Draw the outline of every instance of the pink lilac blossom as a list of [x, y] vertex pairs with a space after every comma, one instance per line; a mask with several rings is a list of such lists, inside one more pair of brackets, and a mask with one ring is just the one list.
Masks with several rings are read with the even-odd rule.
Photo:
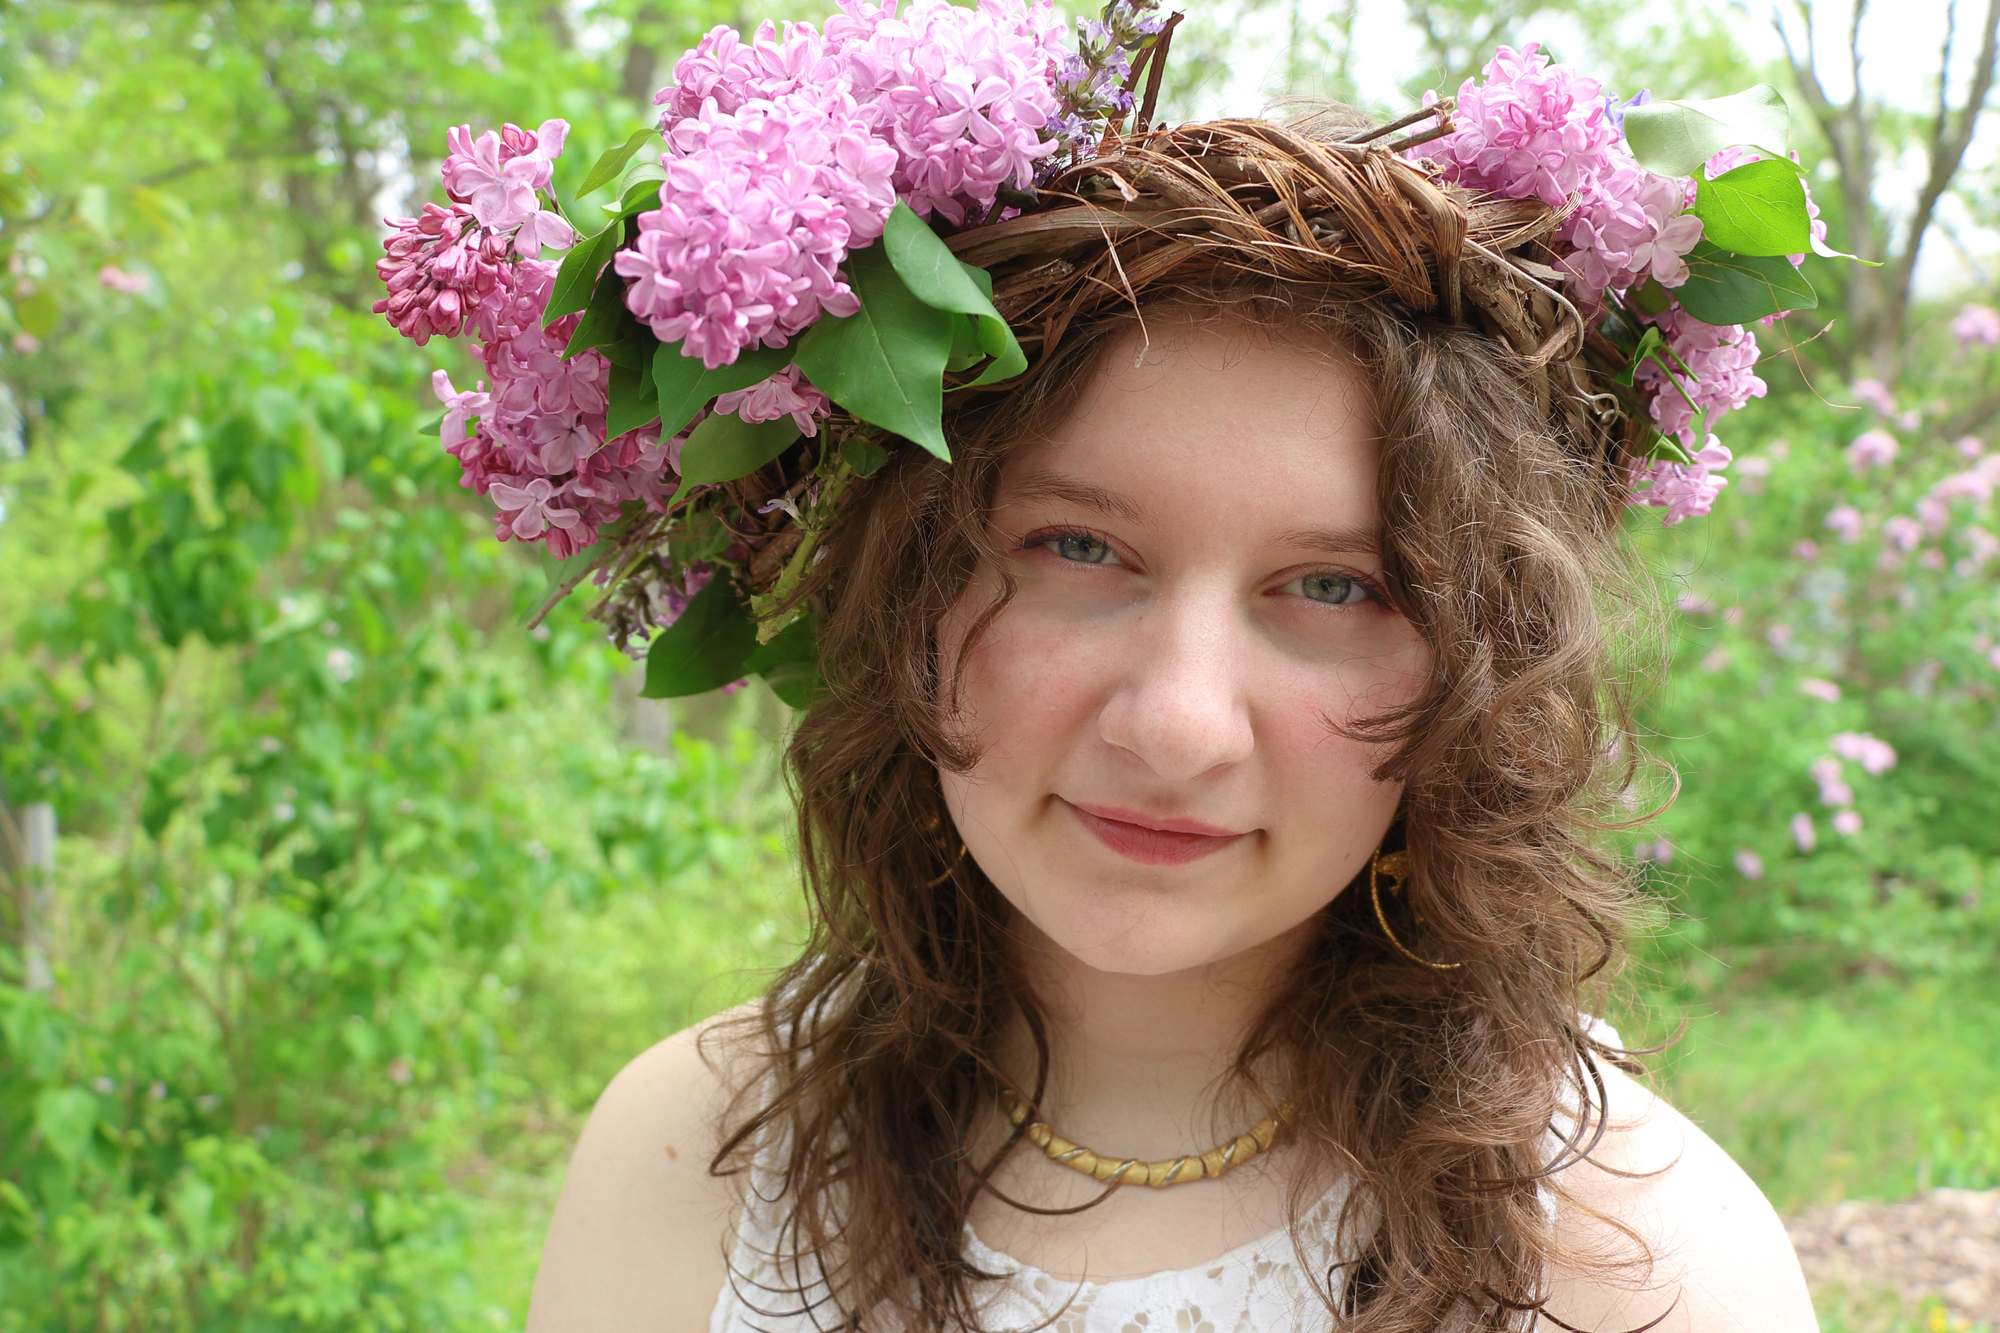
[[1746, 848], [1737, 850], [1733, 858], [1734, 865], [1740, 875], [1754, 881], [1763, 877], [1765, 867], [1762, 858], [1754, 851]]
[[541, 210], [537, 192], [546, 187], [568, 131], [567, 122], [551, 119], [532, 135], [511, 124], [473, 139], [466, 125], [449, 130], [450, 152], [440, 172], [452, 201], [448, 208], [427, 202], [417, 217], [388, 220], [391, 233], [384, 241], [385, 257], [375, 266], [389, 293], [372, 307], [403, 334], [422, 346], [431, 336], [454, 337], [468, 330], [481, 339], [498, 338], [501, 327], [522, 322], [518, 261], [536, 262], [544, 248], [565, 249], [574, 242], [573, 230], [557, 213]]
[[1853, 505], [1842, 504], [1829, 511], [1824, 520], [1824, 526], [1837, 535], [1842, 542], [1850, 544], [1858, 540], [1863, 527], [1863, 517]]
[[1962, 348], [1976, 344], [1987, 347], [2000, 346], [2000, 311], [1981, 304], [1966, 303], [1951, 322], [1950, 330]]
[[1829, 746], [1839, 758], [1858, 763], [1869, 776], [1879, 776], [1897, 764], [1897, 754], [1892, 746], [1869, 733], [1842, 732], [1830, 737]]
[[1008, 182], [1031, 180], [1035, 163], [1057, 148], [1041, 136], [1057, 109], [1052, 83], [1061, 50], [1061, 28], [1048, 1], [984, 0], [976, 10], [921, 0], [899, 15], [896, 6], [845, 0], [822, 34], [808, 24], [760, 27], [748, 42], [726, 26], [714, 30], [675, 66], [675, 84], [658, 95], [667, 145], [660, 209], [640, 214], [637, 247], [616, 256], [617, 272], [634, 280], [626, 302], [662, 342], [676, 342], [710, 368], [732, 363], [745, 347], [781, 346], [823, 314], [851, 315], [859, 305], [838, 270], [850, 250], [872, 243], [900, 195], [922, 217], [936, 212], [956, 224], [987, 214]]
[[1693, 464], [1682, 464], [1667, 460], [1653, 460], [1633, 466], [1631, 503], [1667, 509], [1663, 522], [1670, 526], [1690, 517], [1704, 516], [1710, 512], [1714, 500], [1728, 484], [1728, 479], [1714, 474], [1730, 462], [1730, 451], [1710, 434], [1707, 444], [1695, 454]]
[[792, 365], [746, 389], [717, 397], [713, 410], [718, 414], [735, 414], [746, 423], [764, 423], [789, 415], [804, 435], [817, 435], [818, 419], [831, 414], [831, 403]]
[[1961, 456], [1968, 459], [1978, 459], [1985, 451], [1985, 443], [1975, 436], [1968, 435], [1962, 437], [1956, 441], [1954, 447]]
[[1803, 562], [1812, 562], [1817, 560], [1820, 554], [1820, 549], [1817, 543], [1811, 539], [1802, 539], [1791, 548], [1793, 556]]
[[1817, 842], [1815, 825], [1810, 815], [1804, 812], [1797, 812], [1789, 820], [1789, 830], [1795, 845], [1801, 853], [1809, 854], [1815, 849]]
[[1802, 693], [1827, 703], [1838, 703], [1842, 696], [1841, 689], [1837, 683], [1819, 678], [1803, 678], [1797, 684]]
[[1845, 452], [1851, 469], [1858, 472], [1873, 467], [1886, 467], [1898, 457], [1901, 448], [1895, 438], [1885, 430], [1875, 429], [1863, 433], [1852, 441]]
[[[480, 225], [492, 231], [508, 231], [532, 219], [541, 210], [538, 193], [550, 186], [554, 161], [561, 153], [570, 126], [563, 120], [553, 119], [544, 122], [532, 136], [511, 123], [474, 139], [465, 124], [447, 131], [449, 152], [441, 171], [447, 192], [456, 203], [463, 204]], [[538, 251], [523, 249], [524, 257], [538, 257]]]
[[1675, 305], [1648, 321], [1659, 328], [1669, 350], [1692, 375], [1669, 370], [1650, 358], [1636, 371], [1635, 380], [1646, 391], [1648, 411], [1661, 433], [1674, 436], [1692, 452], [1700, 422], [1697, 412], [1711, 418], [1737, 409], [1768, 391], [1765, 382], [1753, 372], [1759, 353], [1755, 335], [1741, 326], [1713, 326], [1697, 320]]
[[1832, 817], [1831, 824], [1835, 832], [1843, 836], [1854, 836], [1862, 830], [1864, 823], [1862, 816], [1854, 810], [1846, 809], [1838, 812]]

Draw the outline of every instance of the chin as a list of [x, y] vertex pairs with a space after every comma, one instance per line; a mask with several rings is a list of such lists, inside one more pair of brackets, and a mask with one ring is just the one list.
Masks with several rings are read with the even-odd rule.
[[1136, 976], [1160, 976], [1207, 967], [1252, 950], [1288, 932], [1325, 904], [1302, 905], [1299, 911], [1249, 919], [1215, 910], [1216, 904], [1182, 899], [1170, 891], [1113, 885], [1090, 888], [1063, 886], [1050, 891], [1007, 894], [1034, 933], [1084, 966], [1103, 973]]

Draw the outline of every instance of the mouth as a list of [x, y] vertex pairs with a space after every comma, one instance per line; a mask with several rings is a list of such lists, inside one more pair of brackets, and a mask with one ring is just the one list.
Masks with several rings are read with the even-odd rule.
[[1165, 819], [1115, 807], [1079, 804], [1063, 801], [1086, 829], [1111, 850], [1128, 859], [1147, 865], [1183, 865], [1220, 851], [1246, 835], [1188, 819]]

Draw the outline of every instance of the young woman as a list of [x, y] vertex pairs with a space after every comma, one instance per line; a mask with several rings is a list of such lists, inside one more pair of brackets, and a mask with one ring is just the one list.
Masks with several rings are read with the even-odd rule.
[[[414, 337], [476, 327], [493, 389], [441, 392], [449, 443], [509, 534], [597, 568], [618, 638], [649, 635], [652, 693], [698, 690], [756, 671], [805, 705], [789, 747], [812, 936], [762, 1000], [660, 1043], [610, 1084], [577, 1145], [536, 1279], [530, 1333], [863, 1329], [923, 1333], [1530, 1329], [1806, 1332], [1813, 1311], [1781, 1225], [1752, 1182], [1699, 1130], [1645, 1088], [1639, 1064], [1587, 1010], [1617, 959], [1633, 887], [1599, 840], [1628, 816], [1634, 761], [1606, 607], [1647, 614], [1618, 542], [1629, 503], [1705, 514], [1729, 457], [1704, 426], [1757, 391], [1749, 298], [1693, 282], [1704, 227], [1674, 106], [1622, 111], [1572, 71], [1502, 47], [1484, 81], [1392, 127], [1329, 111], [1304, 122], [1150, 126], [1169, 20], [1114, 2], [1068, 58], [1045, 8], [921, 0], [900, 15], [853, 0], [825, 27], [714, 33], [678, 64], [665, 104], [666, 174], [560, 267], [533, 258], [572, 232], [540, 199], [565, 127], [456, 139], [444, 173], [453, 202], [390, 239], [388, 315]], [[1766, 266], [1808, 227], [1802, 190], [1794, 230], [1726, 232]]]

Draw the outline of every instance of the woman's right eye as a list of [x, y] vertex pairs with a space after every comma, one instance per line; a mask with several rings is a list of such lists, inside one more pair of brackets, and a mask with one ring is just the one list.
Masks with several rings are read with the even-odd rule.
[[1048, 538], [1043, 544], [1064, 560], [1093, 564], [1116, 563], [1109, 545], [1101, 539], [1086, 533], [1065, 533]]

